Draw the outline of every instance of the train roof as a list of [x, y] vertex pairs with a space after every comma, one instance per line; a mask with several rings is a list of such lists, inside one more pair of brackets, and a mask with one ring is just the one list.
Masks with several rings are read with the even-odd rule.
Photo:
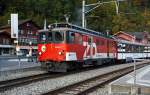
[[84, 28], [79, 26], [68, 23], [56, 23], [52, 24], [48, 27], [52, 29], [57, 28], [68, 28], [72, 30], [79, 30], [76, 32], [84, 33], [82, 34], [87, 34], [97, 36], [105, 37], [106, 38], [112, 39], [114, 38], [110, 35], [107, 35], [93, 30]]

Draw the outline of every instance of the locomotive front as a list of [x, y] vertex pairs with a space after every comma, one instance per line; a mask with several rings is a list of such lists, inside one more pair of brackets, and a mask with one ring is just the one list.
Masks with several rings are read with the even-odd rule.
[[[55, 71], [56, 68], [58, 72], [59, 70], [59, 68], [65, 68], [64, 69], [66, 68], [65, 64], [62, 63], [64, 62], [66, 58], [65, 54], [66, 48], [65, 40], [66, 36], [66, 32], [63, 30], [52, 29], [50, 30], [43, 30], [39, 31], [38, 42], [38, 54], [39, 52], [38, 60], [41, 64], [42, 67], [51, 71]], [[55, 64], [58, 63], [60, 64]], [[56, 66], [57, 65], [58, 65], [60, 66]], [[58, 68], [56, 67], [60, 67]]]

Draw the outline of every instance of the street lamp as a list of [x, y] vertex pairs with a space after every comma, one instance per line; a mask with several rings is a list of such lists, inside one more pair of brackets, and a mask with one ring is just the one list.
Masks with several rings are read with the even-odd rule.
[[[89, 4], [86, 5], [85, 2], [85, 0], [83, 0], [82, 3], [82, 27], [85, 28], [86, 27], [85, 22], [86, 24], [85, 18], [85, 14], [86, 14], [99, 7], [100, 5], [114, 2], [116, 6], [116, 13], [118, 16], [119, 12], [119, 1], [125, 1], [123, 0], [117, 0], [105, 2], [102, 2], [98, 1], [97, 3]], [[92, 8], [87, 11], [85, 11], [85, 7], [90, 7], [91, 6], [96, 6]]]

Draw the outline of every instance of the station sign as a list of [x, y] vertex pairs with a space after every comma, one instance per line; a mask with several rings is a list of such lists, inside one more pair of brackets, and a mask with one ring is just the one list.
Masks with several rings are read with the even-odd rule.
[[11, 14], [11, 38], [18, 38], [18, 14]]

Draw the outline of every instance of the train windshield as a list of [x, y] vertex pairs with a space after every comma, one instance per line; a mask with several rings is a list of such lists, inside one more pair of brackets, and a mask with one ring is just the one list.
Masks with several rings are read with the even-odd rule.
[[40, 32], [39, 35], [39, 43], [45, 43], [46, 41], [46, 32]]
[[54, 33], [55, 35], [54, 34], [55, 38], [55, 41], [58, 42], [62, 42], [64, 39], [64, 32], [55, 31]]
[[39, 43], [62, 43], [64, 40], [64, 34], [66, 34], [62, 31], [48, 31], [46, 32], [40, 32], [39, 35]]

